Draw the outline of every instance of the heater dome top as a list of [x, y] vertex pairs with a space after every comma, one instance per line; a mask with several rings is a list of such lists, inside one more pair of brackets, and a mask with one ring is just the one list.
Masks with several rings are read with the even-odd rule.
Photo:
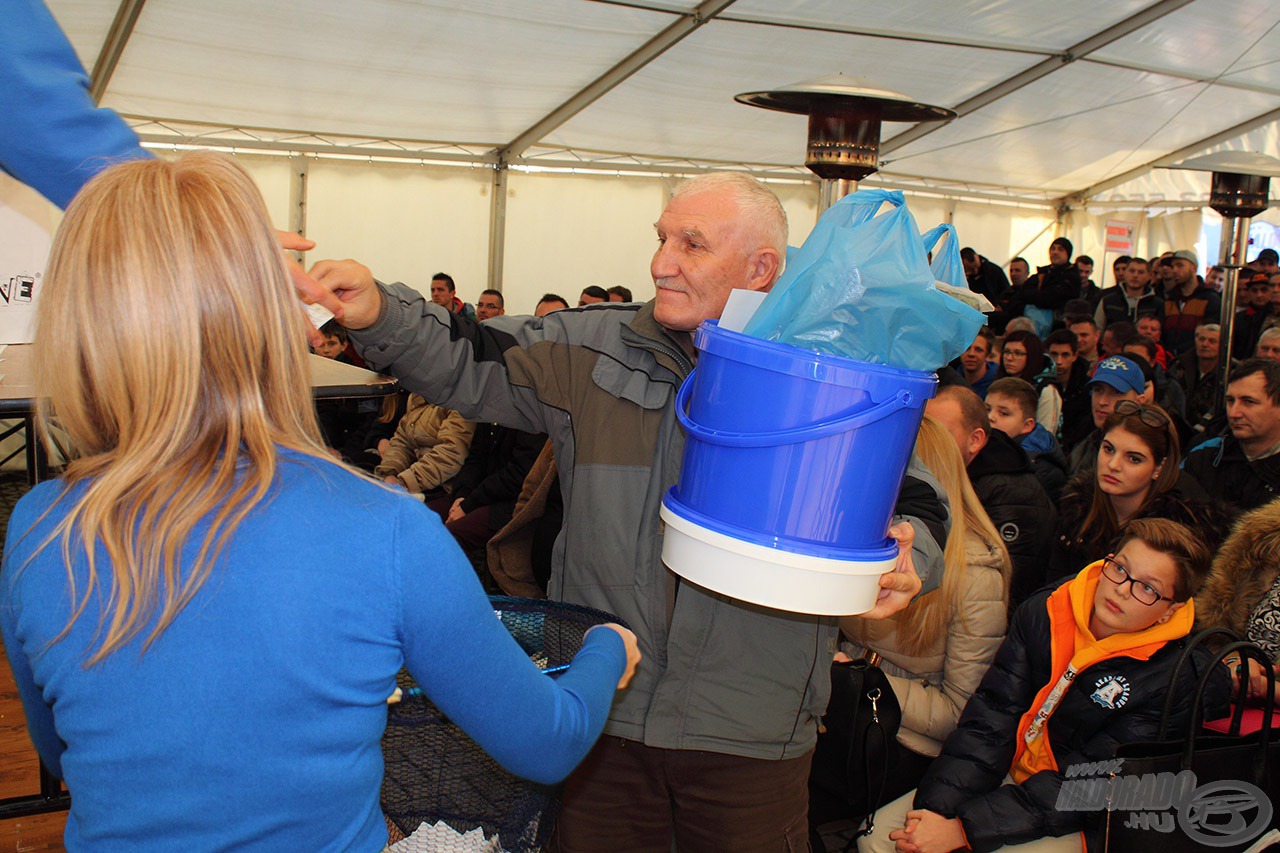
[[734, 97], [738, 103], [791, 113], [808, 114], [815, 108], [828, 109], [839, 106], [860, 104], [880, 106], [881, 120], [903, 122], [950, 120], [956, 118], [956, 113], [948, 108], [924, 104], [906, 95], [888, 90], [868, 78], [837, 74], [796, 83], [773, 90], [738, 94]]

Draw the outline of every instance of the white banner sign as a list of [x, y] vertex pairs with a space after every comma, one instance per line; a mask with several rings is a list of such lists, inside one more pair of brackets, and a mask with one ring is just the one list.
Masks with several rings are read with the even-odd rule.
[[31, 341], [35, 302], [39, 294], [53, 234], [60, 215], [59, 210], [34, 191], [6, 175], [0, 174], [0, 344], [27, 343]]

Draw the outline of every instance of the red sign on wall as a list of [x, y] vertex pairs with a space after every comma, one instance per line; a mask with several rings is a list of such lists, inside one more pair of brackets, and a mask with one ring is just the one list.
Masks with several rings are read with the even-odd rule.
[[1133, 223], [1116, 220], [1108, 220], [1105, 227], [1105, 249], [1106, 253], [1125, 254], [1131, 254], [1134, 250], [1134, 239], [1135, 227]]

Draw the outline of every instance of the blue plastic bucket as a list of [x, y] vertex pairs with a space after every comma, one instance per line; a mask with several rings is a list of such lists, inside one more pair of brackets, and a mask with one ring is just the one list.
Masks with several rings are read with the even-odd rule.
[[823, 354], [720, 329], [716, 321], [706, 321], [699, 327], [694, 340], [700, 354], [696, 369], [680, 388], [676, 412], [687, 433], [680, 480], [665, 496], [666, 509], [701, 527], [748, 543], [819, 558], [856, 560], [891, 556], [895, 545], [886, 535], [927, 400], [934, 395], [938, 381], [932, 372], [914, 371]]

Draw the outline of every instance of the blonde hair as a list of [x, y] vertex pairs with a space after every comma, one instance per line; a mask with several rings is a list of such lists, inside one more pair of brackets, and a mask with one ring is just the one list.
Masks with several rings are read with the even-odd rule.
[[[1006, 601], [1011, 564], [1007, 549], [973, 489], [957, 445], [951, 434], [935, 419], [925, 416], [920, 428], [915, 449], [921, 461], [936, 477], [950, 504], [951, 524], [944, 550], [945, 569], [940, 587], [915, 600], [891, 619], [897, 624], [896, 639], [899, 650], [910, 655], [918, 655], [940, 643], [947, 632], [949, 623], [958, 614], [964, 581], [969, 571], [966, 545], [971, 536], [976, 536], [989, 547], [998, 551]], [[849, 620], [856, 631], [859, 620]]]
[[709, 192], [726, 191], [734, 198], [741, 216], [741, 221], [763, 245], [774, 249], [779, 253], [780, 267], [786, 258], [788, 234], [788, 220], [784, 209], [776, 194], [765, 184], [747, 173], [722, 171], [703, 174], [686, 180], [677, 185], [672, 194], [672, 200]]
[[[97, 635], [102, 641], [86, 664], [97, 663], [156, 621], [143, 646], [145, 651], [194, 597], [235, 528], [266, 495], [277, 474], [279, 447], [327, 460], [309, 391], [304, 320], [262, 198], [249, 176], [227, 156], [191, 152], [172, 162], [153, 160], [122, 164], [102, 172], [76, 196], [57, 232], [37, 312], [33, 360], [44, 429], [52, 417], [71, 440], [73, 459], [66, 467], [61, 502], [82, 486], [41, 549], [60, 538], [74, 606], [70, 621], [55, 641], [65, 637], [97, 589], [103, 602]], [[87, 557], [86, 588], [78, 590], [72, 568], [73, 545]], [[194, 561], [183, 571], [183, 551], [203, 525]], [[107, 576], [94, 552], [103, 550], [111, 574]]]

